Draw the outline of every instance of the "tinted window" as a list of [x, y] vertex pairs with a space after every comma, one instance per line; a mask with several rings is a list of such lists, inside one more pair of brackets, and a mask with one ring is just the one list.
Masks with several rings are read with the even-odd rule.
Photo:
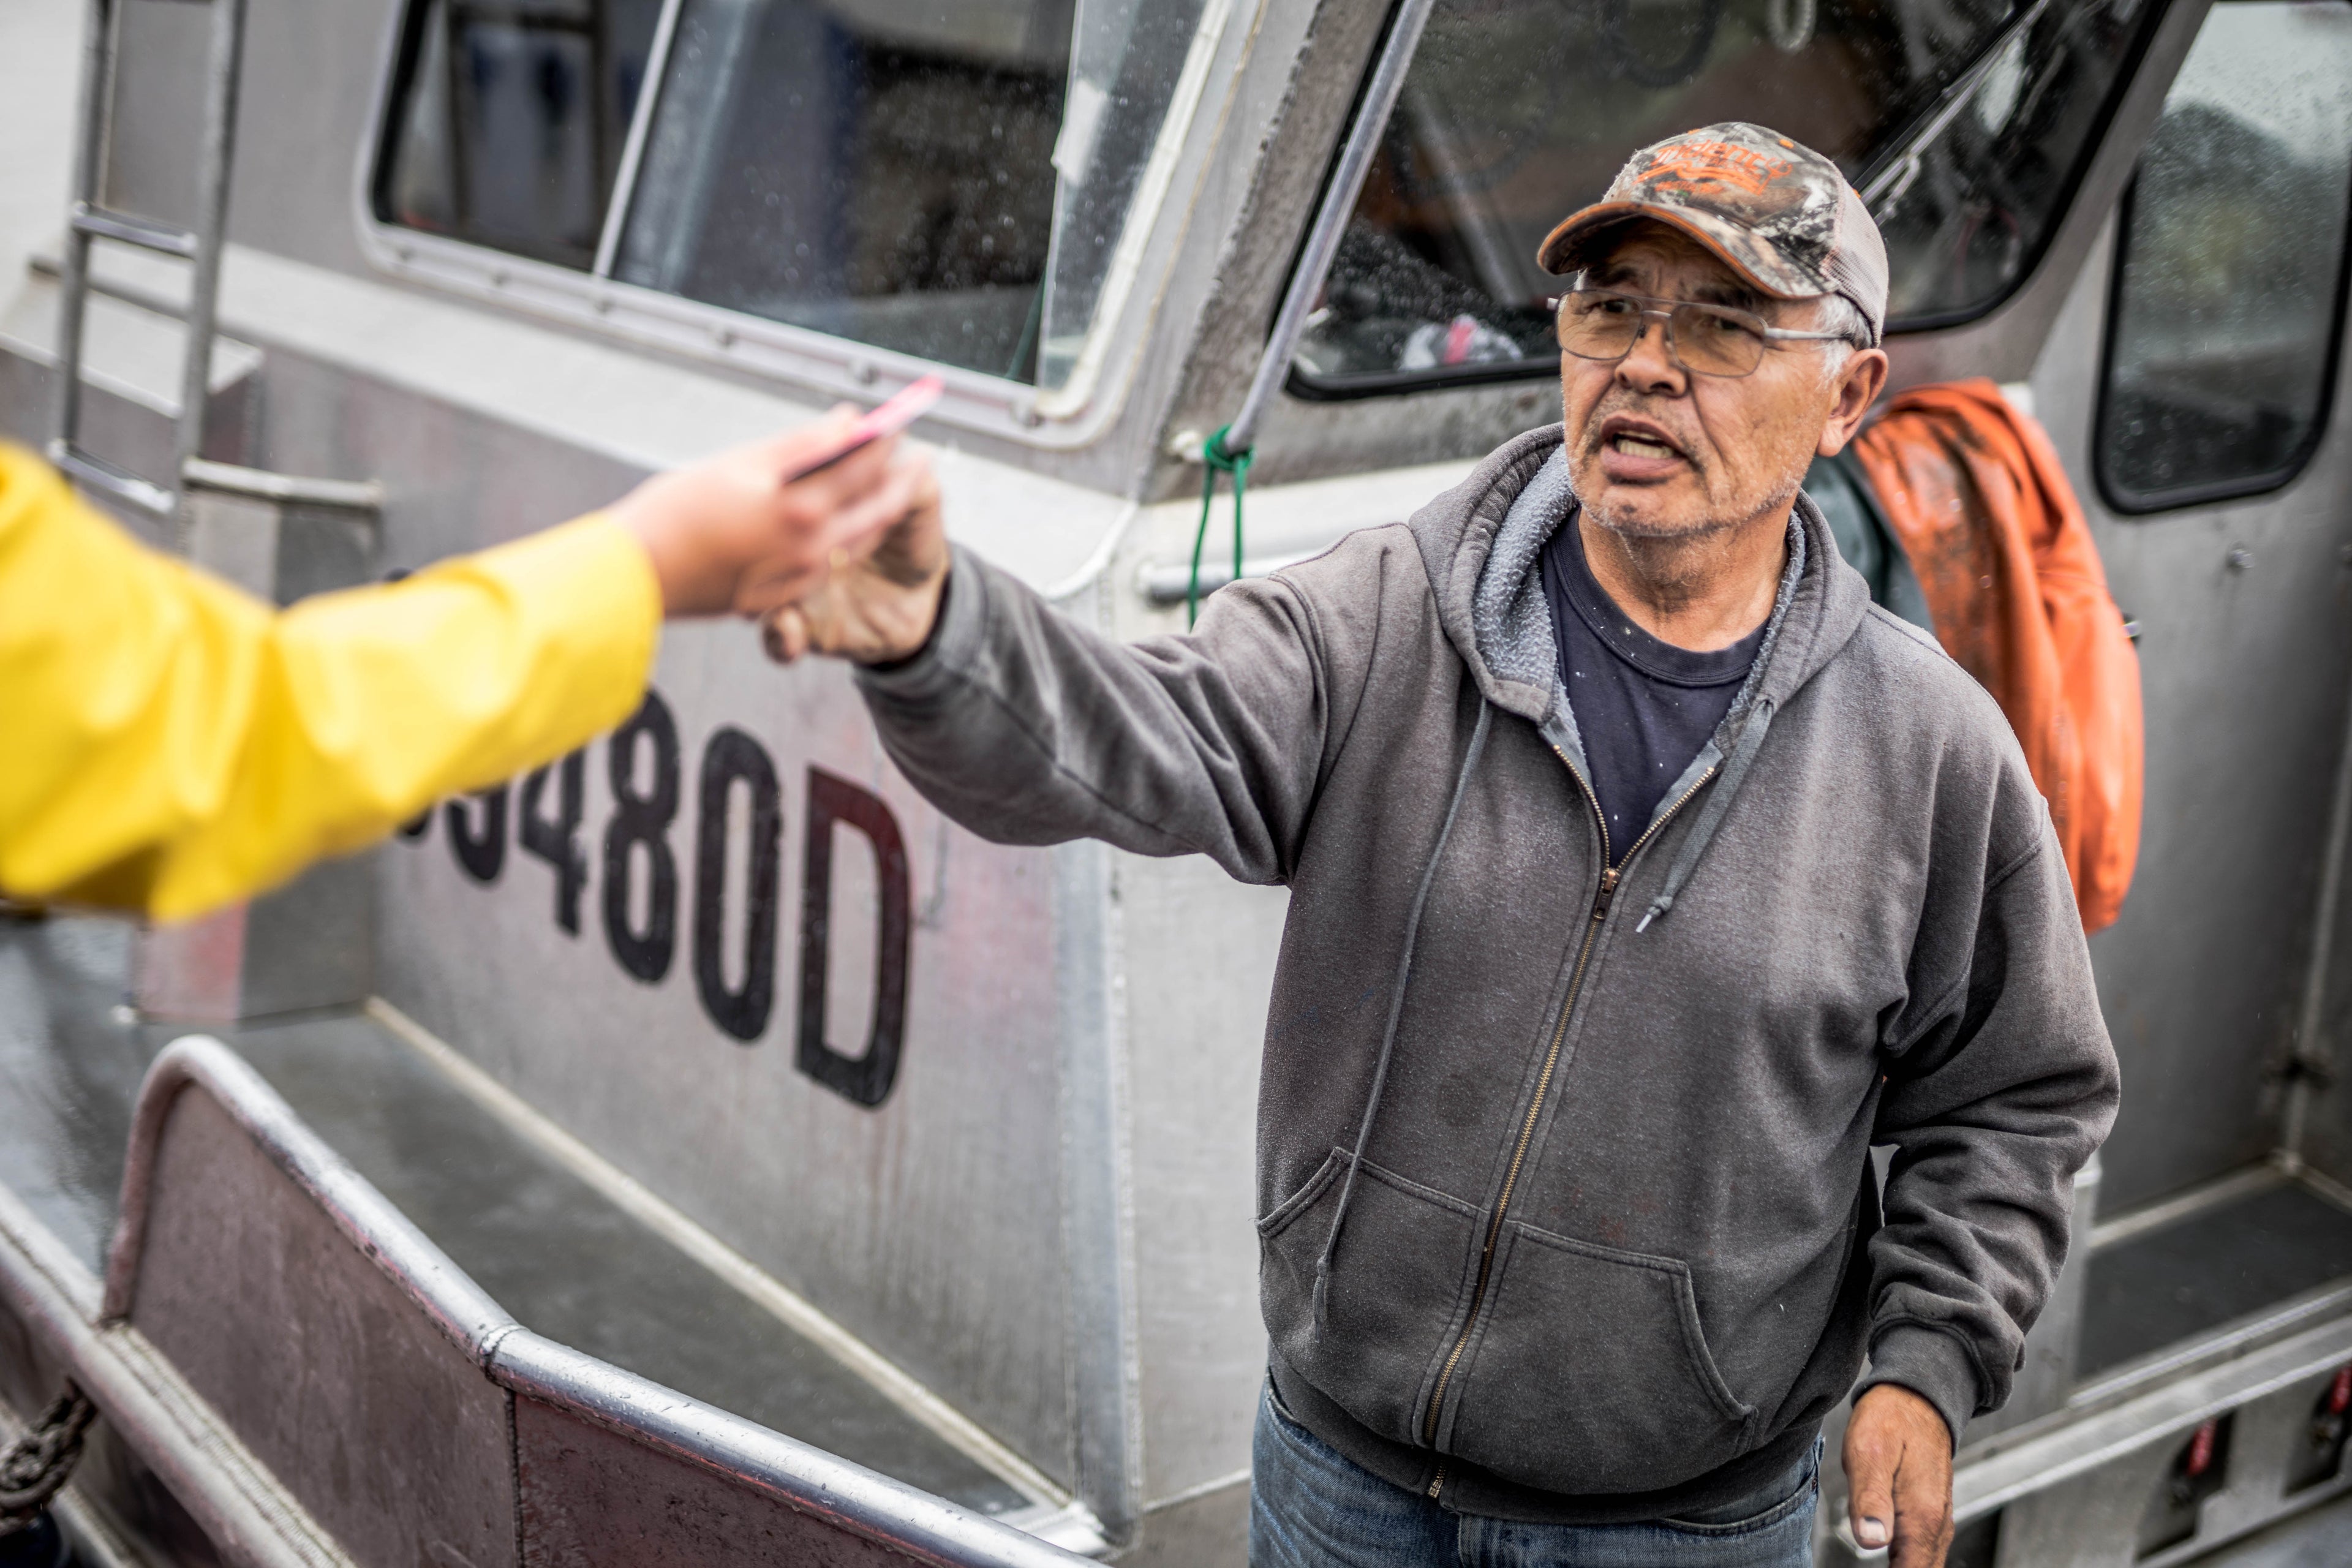
[[[1548, 374], [1558, 360], [1543, 300], [1560, 286], [1533, 261], [1539, 239], [1566, 214], [1599, 197], [1633, 149], [1685, 129], [1731, 119], [1765, 123], [1831, 156], [1872, 200], [1890, 250], [1894, 324], [1930, 325], [1989, 310], [2028, 274], [2061, 215], [2158, 6], [2153, 0], [2051, 0], [2037, 8], [1997, 0], [1438, 0], [1297, 361], [1302, 389], [1376, 390], [1423, 381]], [[1964, 83], [1965, 100], [1947, 104], [1946, 92]]]
[[2110, 500], [2123, 510], [2143, 510], [2278, 487], [2293, 478], [2315, 447], [2327, 409], [2343, 305], [2347, 204], [2352, 204], [2352, 4], [2271, 3], [2218, 5], [2206, 20], [2143, 156], [2122, 219], [2099, 437], [2099, 477]]
[[409, 13], [392, 143], [376, 195], [379, 216], [407, 226], [471, 239], [499, 249], [571, 267], [587, 268], [594, 254], [626, 132], [643, 83], [659, 0], [425, 0]]
[[1145, 169], [1199, 39], [1199, 0], [411, 0], [374, 195], [378, 217], [721, 307], [1051, 387], [1064, 384], [1092, 327]]

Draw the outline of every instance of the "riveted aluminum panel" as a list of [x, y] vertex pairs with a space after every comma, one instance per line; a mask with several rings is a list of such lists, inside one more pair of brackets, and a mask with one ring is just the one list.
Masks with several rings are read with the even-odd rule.
[[348, 1553], [364, 1564], [488, 1568], [514, 1563], [513, 1498], [507, 1436], [507, 1398], [256, 1145], [207, 1093], [181, 1093], [165, 1125], [153, 1178], [131, 1320]]

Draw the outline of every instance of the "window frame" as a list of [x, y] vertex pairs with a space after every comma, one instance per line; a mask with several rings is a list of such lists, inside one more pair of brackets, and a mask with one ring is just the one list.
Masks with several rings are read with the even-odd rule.
[[[1213, 71], [1242, 0], [1205, 0], [1169, 104], [1138, 181], [1073, 378], [1066, 388], [1051, 389], [689, 299], [389, 221], [376, 205], [391, 170], [397, 108], [415, 65], [410, 41], [423, 27], [418, 16], [433, 0], [400, 0], [388, 18], [351, 187], [353, 219], [362, 255], [376, 269], [395, 278], [771, 382], [782, 381], [819, 395], [871, 401], [925, 375], [940, 376], [948, 390], [929, 419], [1034, 447], [1067, 450], [1096, 440], [1118, 412], [1149, 331], [1155, 277], [1175, 264], [1177, 249], [1162, 231], [1188, 216], [1170, 201], [1180, 168], [1196, 153]], [[650, 68], [628, 128], [614, 196], [661, 97], [659, 76]], [[596, 258], [609, 267], [624, 211], [609, 197]], [[657, 38], [684, 2], [666, 0]]]
[[[2153, 42], [2177, 0], [2151, 0], [2114, 87], [2095, 118], [2086, 149], [2063, 184], [2052, 220], [2015, 276], [2002, 289], [1980, 304], [1963, 310], [1887, 321], [1885, 337], [1937, 331], [1979, 322], [2003, 309], [2037, 278], [2060, 234], [2072, 216], [2100, 151], [2106, 143], [2124, 102], [2145, 65]], [[1396, 371], [1350, 377], [1337, 383], [1301, 372], [1295, 354], [1285, 376], [1285, 394], [1302, 402], [1330, 403], [1556, 378], [1559, 373], [1558, 357], [1424, 372]], [[1942, 107], [1936, 101], [1927, 105], [1853, 184], [1864, 190], [1904, 154], [1911, 139]], [[1328, 187], [1330, 171], [1327, 166], [1323, 188]]]
[[2101, 500], [2110, 511], [2123, 518], [2140, 519], [2221, 501], [2273, 493], [2296, 482], [2326, 440], [2342, 366], [2348, 305], [2352, 305], [2352, 178], [2345, 188], [2346, 226], [2340, 241], [2326, 353], [2311, 431], [2288, 463], [2271, 472], [2144, 493], [2133, 490], [2112, 474], [2107, 434], [2115, 411], [2116, 359], [2131, 223], [2139, 199], [2140, 158], [2136, 156], [2131, 176], [2117, 204], [2104, 302], [2097, 399], [2091, 427], [2091, 468]]

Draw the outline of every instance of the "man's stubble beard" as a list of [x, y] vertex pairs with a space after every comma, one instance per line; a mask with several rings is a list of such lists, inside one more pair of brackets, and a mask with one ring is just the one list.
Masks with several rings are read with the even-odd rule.
[[1599, 526], [1626, 539], [1649, 543], [1692, 543], [1737, 531], [1759, 517], [1774, 511], [1791, 501], [1801, 486], [1801, 479], [1786, 485], [1756, 505], [1736, 504], [1727, 511], [1710, 508], [1695, 517], [1661, 518], [1649, 513], [1637, 498], [1619, 492], [1613, 486], [1596, 501], [1584, 503], [1585, 513]]
[[1606, 496], [1584, 509], [1595, 525], [1628, 539], [1646, 542], [1693, 542], [1722, 531], [1734, 525], [1710, 513], [1696, 519], [1662, 519], [1649, 515], [1633, 497], [1621, 497], [1613, 501]]

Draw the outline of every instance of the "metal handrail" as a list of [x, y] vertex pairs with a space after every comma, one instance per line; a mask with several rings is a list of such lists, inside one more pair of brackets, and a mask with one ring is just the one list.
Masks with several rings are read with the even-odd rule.
[[[1146, 602], [1160, 609], [1182, 605], [1195, 594], [1203, 595], [1235, 580], [1231, 565], [1202, 564], [1196, 576], [1185, 563], [1158, 563], [1147, 562], [1139, 568], [1135, 583]], [[1241, 577], [1247, 578], [1264, 576], [1310, 558], [1317, 551], [1266, 557], [1246, 557], [1242, 563]]]
[[[72, 193], [60, 258], [55, 435], [47, 447], [52, 460], [76, 482], [171, 522], [173, 548], [184, 554], [191, 539], [190, 492], [200, 489], [269, 502], [371, 513], [381, 510], [384, 493], [379, 484], [278, 474], [203, 459], [235, 150], [247, 0], [199, 0], [215, 11], [205, 66], [205, 108], [197, 162], [196, 226], [186, 229], [139, 214], [108, 209], [101, 200], [116, 81], [119, 0], [88, 0]], [[90, 242], [100, 237], [191, 263], [185, 303], [151, 306], [183, 321], [184, 331], [171, 483], [160, 485], [84, 449], [80, 439], [88, 296], [98, 288]]]
[[1070, 1568], [1091, 1561], [726, 1411], [688, 1398], [524, 1328], [500, 1338], [488, 1371], [503, 1386], [725, 1479], [768, 1494], [793, 1509], [928, 1562], [944, 1565], [994, 1565], [998, 1568]]
[[183, 464], [181, 479], [186, 488], [291, 507], [372, 513], [381, 512], [386, 498], [386, 487], [379, 480], [344, 480], [287, 474], [201, 458], [190, 458]]
[[107, 1262], [101, 1321], [121, 1321], [133, 1305], [163, 1132], [180, 1093], [200, 1087], [325, 1214], [351, 1243], [423, 1311], [441, 1334], [502, 1387], [555, 1407], [938, 1568], [1074, 1568], [1088, 1560], [983, 1516], [525, 1330], [301, 1119], [257, 1071], [216, 1038], [190, 1035], [170, 1044], [150, 1068], [134, 1111], [120, 1223]]
[[268, 1157], [320, 1206], [354, 1246], [398, 1285], [450, 1342], [478, 1365], [487, 1367], [498, 1335], [520, 1325], [375, 1188], [306, 1124], [260, 1074], [220, 1040], [191, 1035], [170, 1043], [149, 1068], [135, 1104], [116, 1228], [107, 1257], [100, 1322], [124, 1321], [131, 1314], [148, 1229], [156, 1164], [164, 1128], [182, 1091], [201, 1087]]
[[1982, 1458], [1959, 1462], [1954, 1472], [1953, 1515], [1963, 1523], [2063, 1479], [2078, 1477], [2344, 1363], [2352, 1353], [2352, 1319], [2340, 1318], [2157, 1388], [2122, 1405], [2083, 1416], [2063, 1412]]

